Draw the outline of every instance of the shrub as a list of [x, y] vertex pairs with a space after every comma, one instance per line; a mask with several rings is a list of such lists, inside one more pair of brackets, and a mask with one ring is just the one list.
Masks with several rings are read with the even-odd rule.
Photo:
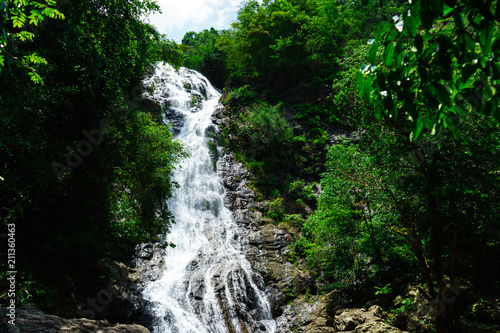
[[243, 122], [244, 124], [240, 130], [241, 134], [247, 138], [246, 142], [249, 144], [248, 152], [255, 155], [262, 154], [271, 154], [277, 156], [282, 156], [286, 151], [284, 148], [291, 140], [293, 133], [291, 128], [281, 113], [281, 105], [272, 106], [265, 104], [260, 104], [253, 107], [247, 115], [243, 116]]
[[283, 204], [283, 198], [279, 197], [274, 200], [270, 202], [267, 214], [269, 217], [278, 222], [282, 221], [285, 215], [285, 210]]
[[244, 86], [231, 90], [228, 94], [225, 101], [227, 105], [231, 107], [232, 105], [243, 106], [248, 105], [255, 100], [257, 95], [255, 91], [248, 85], [244, 85]]

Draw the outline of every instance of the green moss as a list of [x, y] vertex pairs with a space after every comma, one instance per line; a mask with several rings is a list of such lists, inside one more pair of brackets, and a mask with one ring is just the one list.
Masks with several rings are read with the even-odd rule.
[[211, 152], [212, 156], [212, 163], [215, 170], [217, 159], [218, 161], [218, 156], [217, 143], [213, 140], [209, 140], [207, 144], [210, 152]]
[[154, 84], [152, 84], [146, 88], [148, 93], [151, 95], [153, 95], [154, 92], [156, 88]]

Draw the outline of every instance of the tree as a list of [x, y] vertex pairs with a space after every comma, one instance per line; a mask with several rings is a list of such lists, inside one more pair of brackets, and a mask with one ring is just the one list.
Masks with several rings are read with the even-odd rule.
[[[389, 172], [381, 166], [374, 155], [363, 149], [354, 142], [344, 141], [328, 148], [327, 169], [321, 180], [322, 190], [317, 209], [307, 220], [303, 229], [304, 237], [300, 238], [295, 246], [296, 252], [303, 252], [309, 265], [316, 270], [323, 284], [352, 291], [357, 301], [365, 301], [374, 297], [375, 287], [389, 283], [400, 288], [414, 277], [416, 267], [409, 245], [392, 230], [399, 226], [396, 204], [390, 195], [402, 196], [401, 189], [396, 186], [400, 172]], [[388, 163], [397, 157], [389, 154], [383, 162]]]
[[[473, 2], [469, 1], [442, 1], [418, 0], [412, 2], [402, 14], [394, 17], [392, 22], [384, 21], [379, 26], [377, 36], [368, 54], [369, 64], [364, 65], [358, 77], [358, 86], [360, 95], [374, 110], [375, 115], [379, 118], [386, 117], [398, 127], [404, 129], [407, 125], [412, 140], [417, 139], [424, 128], [437, 133], [446, 128], [458, 134], [461, 119], [471, 112], [480, 113], [500, 121], [499, 96], [496, 89], [500, 75], [500, 66], [494, 57], [500, 50], [498, 5], [496, 1]], [[382, 60], [376, 55], [379, 48], [383, 49]]]
[[206, 29], [201, 32], [197, 33], [191, 31], [186, 33], [182, 40], [182, 45], [184, 52], [184, 66], [198, 71], [205, 75], [210, 81], [214, 85], [222, 89], [224, 86], [227, 76], [226, 60], [224, 54], [216, 45], [217, 40], [220, 35], [224, 33], [211, 28], [210, 30]]
[[56, 8], [56, 0], [34, 1], [18, 1], [8, 0], [0, 2], [0, 15], [1, 19], [0, 24], [0, 74], [4, 66], [19, 66], [27, 68], [32, 81], [36, 83], [41, 83], [42, 79], [36, 70], [37, 65], [42, 64], [46, 64], [46, 60], [35, 52], [19, 56], [18, 53], [18, 46], [22, 43], [34, 41], [35, 35], [39, 28], [45, 23], [47, 18], [64, 19], [64, 15]]
[[[322, 191], [317, 210], [304, 225], [304, 237], [298, 242], [299, 250], [303, 252], [311, 267], [320, 268], [327, 282], [342, 282], [341, 287], [363, 289], [365, 299], [373, 296], [373, 287], [391, 283], [392, 287], [414, 281], [417, 266], [424, 286], [421, 291], [429, 299], [429, 309], [434, 311], [434, 324], [439, 332], [457, 332], [460, 328], [460, 309], [464, 307], [463, 299], [493, 296], [498, 293], [498, 269], [493, 263], [500, 252], [497, 240], [500, 236], [497, 225], [500, 180], [498, 176], [500, 136], [497, 126], [485, 120], [485, 116], [470, 116], [464, 120], [464, 134], [458, 140], [449, 132], [438, 137], [425, 133], [419, 139], [419, 146], [427, 161], [422, 165], [414, 151], [414, 144], [384, 121], [365, 122], [363, 129], [353, 139], [338, 143], [328, 149], [327, 171], [321, 179]], [[466, 291], [460, 289], [466, 280], [472, 286]]]
[[287, 151], [286, 147], [293, 133], [291, 128], [282, 114], [282, 105], [271, 106], [266, 104], [257, 104], [249, 108], [249, 113], [243, 116], [242, 120], [244, 124], [240, 129], [240, 133], [245, 138], [244, 142], [248, 144], [247, 154], [250, 154], [259, 159], [265, 156], [281, 157], [286, 155]]
[[[150, 25], [142, 22], [142, 17], [159, 7], [152, 1], [127, 0], [123, 1], [86, 0], [60, 3], [58, 9], [66, 15], [63, 21], [48, 20], [38, 31], [34, 42], [18, 44], [14, 56], [20, 59], [35, 53], [47, 63], [36, 69], [44, 84], [34, 84], [27, 73], [31, 71], [30, 67], [5, 64], [0, 74], [1, 97], [0, 104], [0, 213], [2, 230], [8, 224], [15, 224], [18, 238], [16, 254], [19, 262], [19, 284], [29, 285], [33, 280], [44, 287], [33, 290], [35, 301], [46, 310], [59, 312], [74, 308], [71, 288], [76, 288], [76, 297], [84, 297], [86, 292], [95, 292], [103, 258], [130, 254], [137, 243], [158, 240], [158, 236], [166, 234], [172, 221], [166, 202], [176, 185], [171, 176], [176, 164], [185, 154], [181, 144], [173, 140], [169, 129], [158, 122], [160, 110], [143, 101], [141, 80], [148, 65], [160, 60], [181, 60], [179, 49], [173, 42], [167, 40]], [[28, 11], [34, 5], [25, 1], [11, 1]], [[48, 292], [44, 295], [36, 295], [36, 290]]]
[[[492, 176], [498, 166], [489, 159], [491, 153], [498, 155], [497, 143], [488, 143], [490, 154], [482, 151], [481, 145], [491, 138], [496, 142], [500, 117], [498, 109], [499, 98], [496, 89], [500, 75], [500, 68], [494, 57], [500, 46], [498, 38], [498, 6], [496, 2], [442, 1], [415, 0], [402, 14], [380, 24], [377, 35], [368, 53], [369, 64], [363, 66], [358, 76], [359, 94], [373, 110], [375, 117], [388, 124], [397, 134], [406, 139], [416, 162], [415, 170], [422, 180], [412, 186], [422, 197], [426, 214], [408, 214], [406, 204], [401, 206], [402, 235], [407, 238], [418, 261], [427, 287], [424, 294], [433, 307], [435, 325], [438, 332], [460, 332], [460, 316], [454, 297], [458, 295], [457, 282], [464, 243], [459, 237], [477, 223], [492, 223], [485, 213], [497, 198], [496, 190], [484, 188], [485, 182], [498, 182], [498, 177]], [[429, 229], [427, 250], [419, 231]], [[487, 192], [492, 201], [480, 199], [483, 191]], [[475, 171], [468, 169], [465, 160], [480, 169]], [[460, 210], [458, 205], [474, 206], [473, 210]], [[451, 180], [464, 178], [464, 174], [470, 175], [459, 184]], [[482, 161], [471, 162], [479, 155]], [[455, 135], [455, 140], [449, 137], [448, 131]], [[471, 156], [471, 147], [477, 149]], [[457, 176], [456, 169], [463, 170]], [[381, 50], [381, 60], [377, 54]]]

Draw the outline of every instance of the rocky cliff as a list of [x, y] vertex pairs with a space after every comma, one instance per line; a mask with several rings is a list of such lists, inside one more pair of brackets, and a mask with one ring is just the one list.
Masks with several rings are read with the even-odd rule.
[[[226, 189], [225, 203], [232, 211], [235, 219], [243, 234], [242, 240], [246, 253], [247, 258], [257, 273], [264, 277], [266, 284], [266, 290], [277, 325], [277, 333], [294, 332], [305, 332], [309, 333], [320, 332], [388, 332], [393, 333], [402, 331], [384, 322], [381, 317], [383, 313], [380, 307], [374, 306], [368, 310], [362, 309], [341, 309], [333, 313], [327, 307], [330, 295], [311, 295], [310, 292], [316, 290], [315, 280], [307, 270], [303, 269], [298, 265], [294, 265], [287, 260], [288, 247], [293, 240], [292, 236], [283, 228], [264, 216], [267, 203], [258, 201], [256, 193], [251, 188], [250, 174], [240, 162], [236, 161], [232, 152], [228, 149], [219, 148], [216, 165], [217, 171]], [[212, 118], [214, 125], [227, 124], [230, 120], [224, 107], [220, 106]]]

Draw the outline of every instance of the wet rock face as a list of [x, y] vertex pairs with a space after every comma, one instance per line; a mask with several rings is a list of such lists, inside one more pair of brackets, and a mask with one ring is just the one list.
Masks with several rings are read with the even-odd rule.
[[185, 120], [185, 116], [183, 114], [179, 113], [167, 106], [164, 110], [163, 113], [163, 122], [170, 125], [172, 130], [172, 133], [175, 135], [179, 134], [180, 130], [181, 129], [183, 125]]
[[136, 323], [151, 329], [154, 318], [153, 310], [154, 304], [149, 301], [144, 299], [142, 295], [144, 288], [149, 282], [158, 279], [164, 266], [163, 255], [164, 251], [160, 248], [158, 243], [150, 243], [137, 246], [135, 257], [129, 266], [122, 263], [115, 263], [111, 270], [111, 274], [113, 279], [105, 290], [109, 296], [109, 304], [104, 305], [102, 311], [96, 313], [96, 318], [106, 319], [111, 322], [128, 323]]
[[157, 280], [160, 276], [165, 265], [164, 258], [164, 251], [159, 247], [159, 243], [150, 243], [146, 244], [137, 245], [135, 258], [132, 263], [131, 280], [139, 286], [144, 287], [148, 282]]
[[[76, 319], [66, 319], [51, 315], [46, 314], [32, 306], [26, 305], [17, 309], [16, 325], [14, 326], [4, 322], [0, 324], [0, 331], [11, 333], [19, 332], [24, 333], [58, 333], [62, 332], [75, 333], [93, 333], [97, 332], [116, 333], [149, 333], [150, 331], [145, 327], [140, 325], [134, 324], [129, 325], [125, 324], [121, 324], [111, 325], [108, 321], [104, 320]], [[0, 314], [3, 319], [6, 310], [5, 308], [0, 307]]]

